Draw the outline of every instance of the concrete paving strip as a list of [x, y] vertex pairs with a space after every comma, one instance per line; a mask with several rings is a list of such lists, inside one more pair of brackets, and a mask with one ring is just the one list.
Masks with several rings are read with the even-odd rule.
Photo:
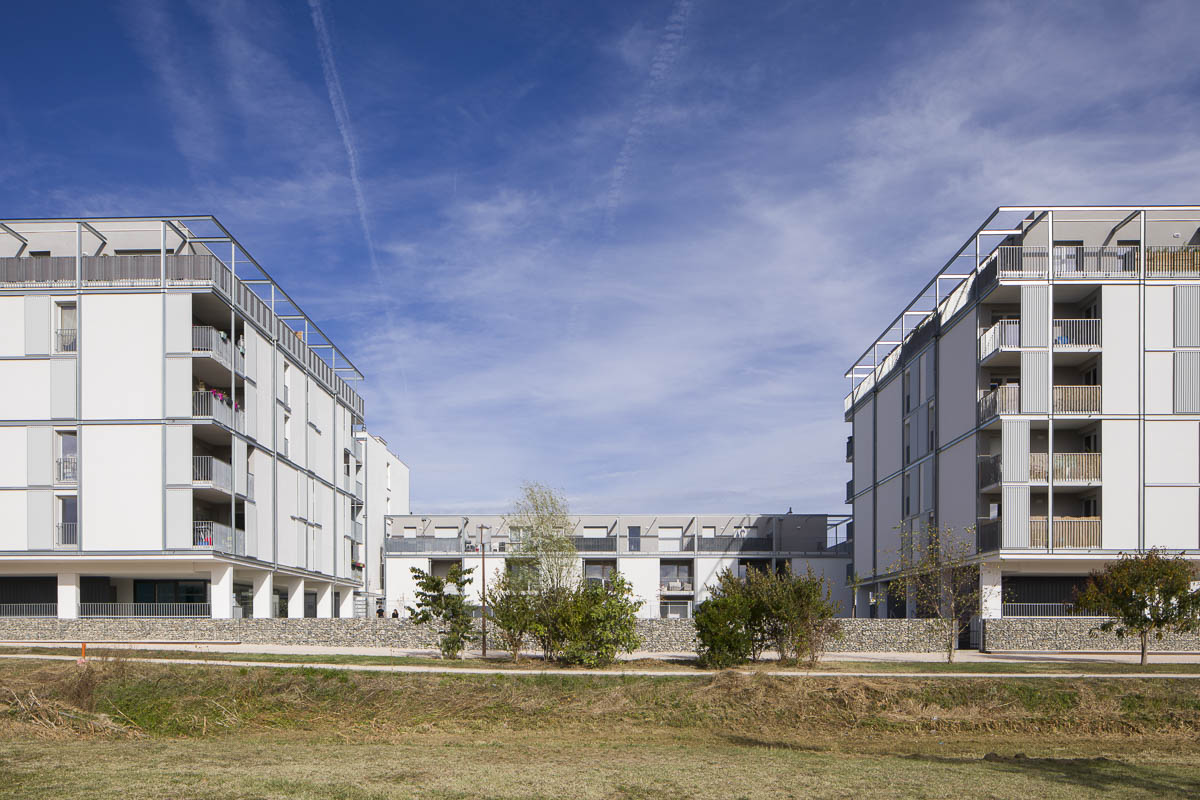
[[[185, 665], [288, 669], [323, 669], [353, 671], [455, 675], [540, 675], [604, 677], [668, 677], [679, 678], [711, 676], [718, 672], [709, 670], [674, 671], [670, 670], [643, 670], [547, 669], [446, 667], [419, 665], [396, 665], [281, 662], [131, 657], [123, 660], [130, 662]], [[1057, 679], [1151, 679], [1200, 680], [1200, 673], [1027, 673], [923, 672], [854, 672], [726, 670], [741, 675], [767, 675], [781, 677], [835, 678], [924, 678]], [[79, 661], [77, 656], [45, 654], [0, 654], [0, 659]], [[102, 662], [108, 659], [96, 658], [91, 660]]]

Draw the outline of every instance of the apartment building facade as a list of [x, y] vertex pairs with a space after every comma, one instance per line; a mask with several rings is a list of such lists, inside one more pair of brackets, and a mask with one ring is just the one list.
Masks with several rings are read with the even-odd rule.
[[[571, 528], [563, 533], [573, 538], [579, 560], [579, 576], [586, 580], [603, 580], [615, 569], [630, 581], [634, 595], [644, 602], [638, 615], [644, 618], [690, 618], [696, 604], [706, 599], [719, 574], [727, 569], [744, 575], [747, 569], [781, 569], [788, 563], [797, 574], [810, 568], [828, 581], [841, 614], [848, 614], [852, 598], [845, 582], [850, 561], [847, 538], [849, 517], [818, 514], [784, 514], [766, 515], [572, 515]], [[519, 550], [520, 533], [505, 515], [395, 515], [388, 518], [386, 547], [386, 613], [400, 612], [413, 603], [415, 585], [411, 567], [443, 576], [455, 565], [474, 569], [469, 595], [478, 604], [485, 584], [496, 580]]]
[[984, 617], [1067, 614], [1073, 590], [1091, 570], [1122, 553], [1161, 547], [1200, 559], [1200, 207], [1029, 207], [998, 207], [848, 371], [852, 387], [845, 404], [845, 420], [853, 426], [846, 450], [853, 471], [845, 493], [854, 517], [853, 568], [859, 582], [855, 602], [858, 615], [899, 616], [912, 612], [901, 593], [889, 590], [904, 532], [948, 528], [970, 538], [979, 562]]
[[[7, 389], [0, 397], [0, 614], [70, 618], [81, 616], [348, 616], [363, 609], [372, 586], [365, 572], [382, 545], [382, 524], [371, 543], [366, 522], [369, 459], [407, 488], [407, 468], [363, 429], [364, 403], [351, 384], [363, 378], [353, 364], [215, 218], [198, 217], [0, 221], [0, 383]], [[376, 503], [386, 510], [387, 492]]]

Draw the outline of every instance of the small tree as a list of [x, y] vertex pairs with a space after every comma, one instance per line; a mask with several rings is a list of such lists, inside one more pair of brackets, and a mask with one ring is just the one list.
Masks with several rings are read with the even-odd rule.
[[565, 623], [571, 612], [570, 607], [580, 580], [578, 556], [573, 540], [567, 533], [572, 527], [568, 505], [561, 493], [543, 484], [532, 482], [523, 485], [521, 497], [515, 504], [508, 521], [515, 535], [512, 550], [528, 564], [528, 588], [533, 608], [533, 619], [528, 631], [539, 644], [546, 660], [554, 660], [561, 653], [567, 638]]
[[794, 575], [789, 563], [783, 570], [760, 578], [752, 583], [757, 585], [752, 593], [762, 608], [761, 617], [766, 640], [773, 644], [782, 661], [792, 662], [804, 659], [810, 666], [815, 664], [823, 653], [830, 638], [840, 634], [840, 625], [834, 619], [837, 610], [832, 598], [832, 592], [825, 579], [815, 575], [810, 566], [804, 575]]
[[1141, 664], [1148, 664], [1148, 646], [1150, 635], [1161, 641], [1166, 632], [1188, 632], [1200, 627], [1200, 590], [1193, 590], [1191, 585], [1196, 575], [1196, 566], [1181, 556], [1169, 557], [1159, 550], [1152, 549], [1139, 555], [1122, 553], [1117, 561], [1109, 563], [1102, 571], [1093, 571], [1083, 591], [1076, 594], [1074, 605], [1076, 610], [1114, 618], [1098, 626], [1098, 630], [1115, 633], [1117, 637], [1136, 636], [1140, 639]]
[[566, 606], [566, 614], [562, 625], [564, 636], [561, 657], [564, 662], [592, 667], [605, 666], [614, 662], [619, 652], [631, 652], [641, 645], [641, 640], [636, 631], [636, 614], [645, 602], [633, 598], [631, 586], [619, 572], [614, 571], [606, 581], [589, 581], [576, 588]]
[[521, 648], [535, 621], [535, 598], [530, 591], [530, 570], [527, 564], [513, 559], [497, 582], [488, 587], [486, 610], [488, 620], [497, 630], [505, 648], [513, 661], [519, 661]]
[[969, 623], [971, 615], [978, 613], [980, 602], [978, 566], [973, 561], [975, 553], [973, 528], [966, 528], [960, 533], [949, 527], [941, 530], [929, 525], [926, 529], [900, 533], [900, 551], [895, 567], [898, 576], [894, 584], [905, 592], [907, 599], [915, 603], [918, 616], [940, 620], [948, 662], [953, 662], [958, 639]]
[[468, 604], [465, 594], [465, 588], [471, 581], [470, 575], [474, 568], [464, 569], [455, 563], [444, 579], [412, 566], [411, 571], [416, 581], [415, 606], [407, 609], [415, 623], [432, 626], [439, 636], [439, 648], [444, 658], [458, 658], [468, 642], [474, 640], [474, 628], [472, 618], [472, 607]]

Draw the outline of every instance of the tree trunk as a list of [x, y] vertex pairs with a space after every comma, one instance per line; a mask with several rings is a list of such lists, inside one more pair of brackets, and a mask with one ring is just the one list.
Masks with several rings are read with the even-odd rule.
[[953, 663], [956, 648], [957, 628], [957, 624], [952, 624], [951, 623], [947, 641], [947, 663]]
[[1147, 631], [1143, 631], [1140, 636], [1141, 650], [1141, 658], [1140, 662], [1142, 666], [1147, 665], [1148, 661], [1148, 642], [1149, 634]]

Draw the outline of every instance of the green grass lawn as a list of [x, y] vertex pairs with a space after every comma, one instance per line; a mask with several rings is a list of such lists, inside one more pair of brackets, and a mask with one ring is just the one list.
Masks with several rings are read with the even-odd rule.
[[520, 798], [1097, 797], [1194, 797], [1200, 794], [1200, 683], [1152, 680], [997, 679], [814, 678], [802, 681], [768, 674], [693, 675], [680, 678], [586, 677], [559, 670], [537, 675], [437, 675], [148, 664], [120, 660], [92, 662], [0, 661], [0, 798], [217, 798]]

